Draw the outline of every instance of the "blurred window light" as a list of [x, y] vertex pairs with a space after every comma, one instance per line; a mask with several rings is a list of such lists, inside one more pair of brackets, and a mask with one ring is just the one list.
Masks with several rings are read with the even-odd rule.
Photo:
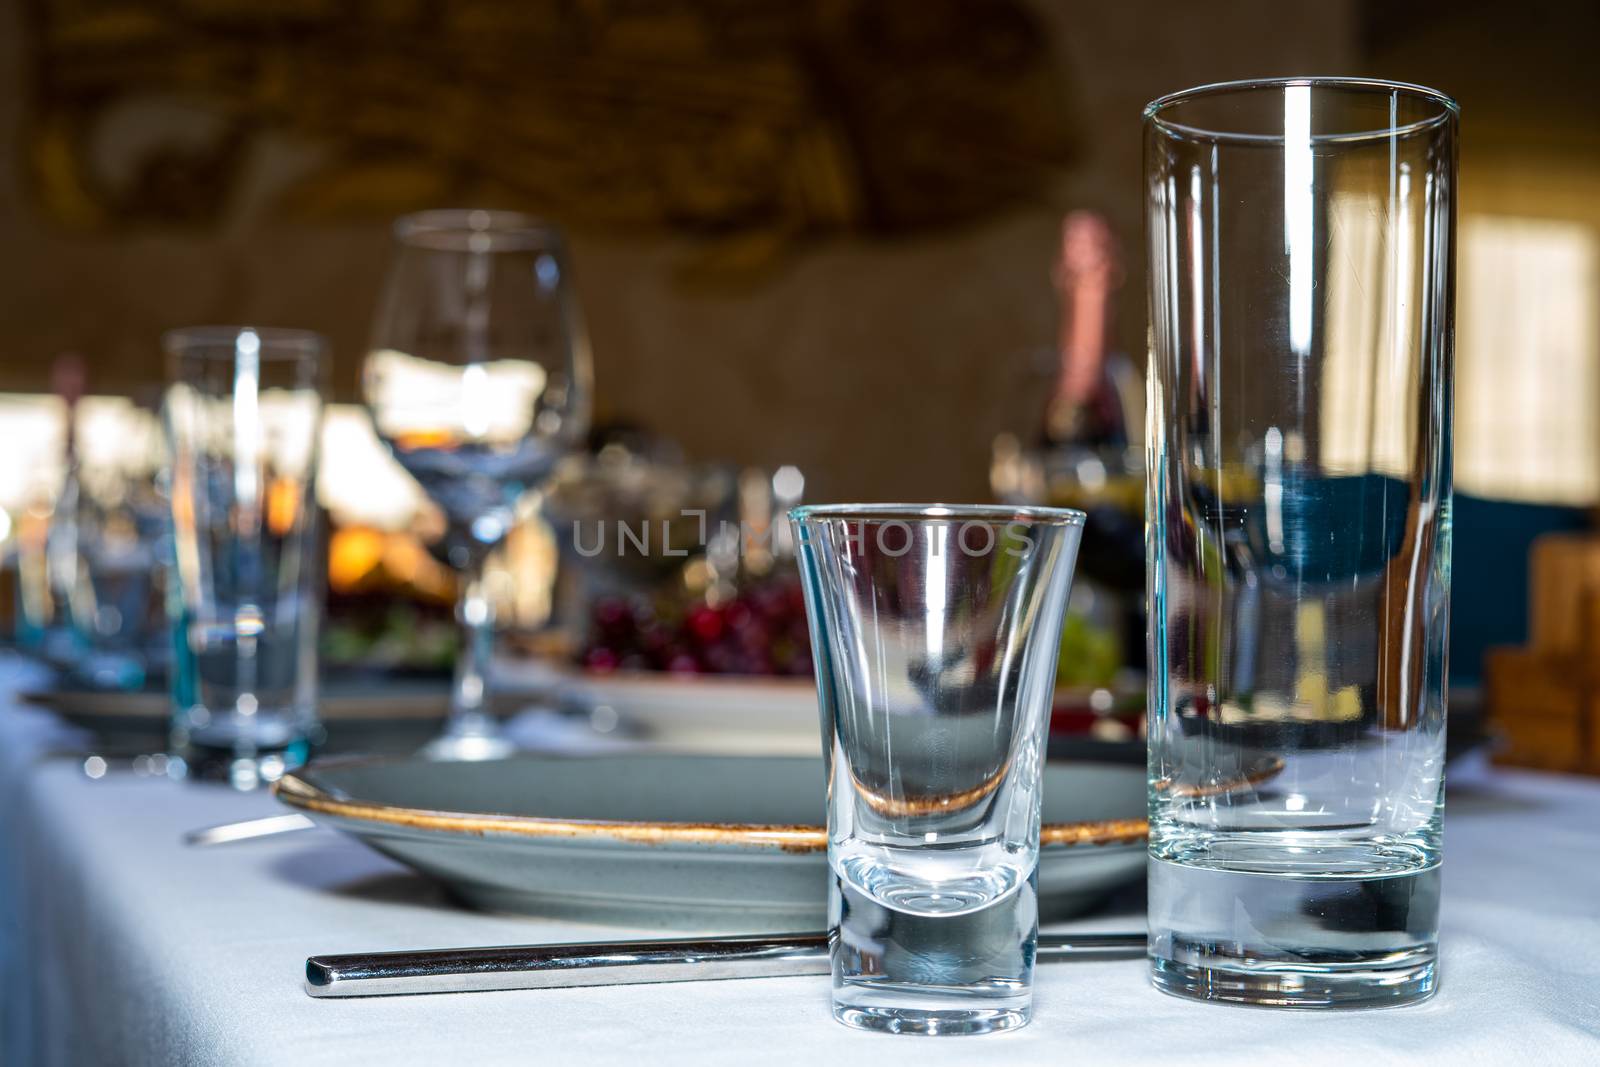
[[[1600, 501], [1600, 230], [1582, 222], [1491, 214], [1463, 215], [1458, 230], [1454, 450], [1455, 486], [1462, 492], [1486, 498], [1583, 506]], [[1410, 358], [1388, 358], [1415, 345], [1423, 329], [1421, 281], [1416, 265], [1396, 252], [1411, 244], [1393, 240], [1389, 231], [1417, 225], [1407, 214], [1374, 209], [1370, 195], [1337, 198], [1331, 207], [1326, 342], [1321, 395], [1320, 463], [1329, 470], [1353, 474], [1369, 471], [1404, 476], [1414, 461], [1416, 370]]]
[[[38, 501], [52, 502], [63, 480], [66, 412], [62, 400], [53, 394], [0, 394], [0, 428], [4, 428], [6, 447], [0, 454], [0, 508], [15, 513]], [[84, 396], [78, 404], [76, 444], [84, 478], [89, 481], [101, 481], [153, 472], [161, 462], [160, 426], [157, 416], [122, 396]]]
[[1586, 505], [1600, 500], [1600, 273], [1600, 230], [1579, 222], [1491, 215], [1468, 215], [1460, 224], [1455, 407], [1455, 484], [1460, 491], [1488, 498]]
[[63, 405], [58, 397], [36, 394], [0, 394], [0, 427], [4, 428], [6, 447], [0, 454], [0, 506], [15, 515], [37, 499], [53, 500], [62, 476], [62, 455], [65, 418]]
[[[407, 529], [431, 505], [378, 439], [364, 410], [356, 405], [330, 404], [324, 410], [318, 474], [318, 499], [339, 524], [359, 523], [385, 530]], [[0, 509], [14, 516], [36, 501], [52, 502], [63, 478], [65, 411], [60, 398], [47, 394], [0, 394], [0, 426], [5, 429], [8, 448], [0, 452]], [[79, 404], [77, 441], [85, 479], [110, 478], [151, 470], [160, 464], [163, 445], [158, 417], [122, 397], [86, 396]], [[286, 412], [294, 417], [308, 417], [307, 412]]]
[[374, 412], [383, 412], [385, 434], [392, 438], [421, 435], [451, 441], [463, 434], [472, 441], [514, 442], [527, 433], [547, 384], [546, 371], [538, 364], [515, 360], [494, 360], [460, 366], [443, 364], [391, 349], [381, 349], [369, 355], [364, 385], [372, 395]]
[[317, 491], [318, 499], [339, 524], [359, 523], [383, 530], [401, 530], [411, 525], [418, 513], [429, 506], [416, 483], [401, 468], [375, 434], [367, 413], [357, 405], [330, 404], [325, 408]]

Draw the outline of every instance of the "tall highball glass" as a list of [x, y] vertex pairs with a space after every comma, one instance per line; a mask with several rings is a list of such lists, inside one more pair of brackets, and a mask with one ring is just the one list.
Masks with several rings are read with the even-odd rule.
[[1082, 512], [1043, 508], [851, 505], [798, 508], [791, 512], [804, 576], [827, 767], [833, 1015], [852, 1027], [900, 1033], [943, 1034], [981, 1033], [1020, 1026], [1030, 1018], [1036, 937], [1041, 768], [1061, 627], [1083, 522]]
[[1205, 86], [1156, 100], [1144, 112], [1152, 337], [1148, 436], [1150, 953], [1156, 987], [1186, 997], [1294, 1007], [1394, 1005], [1427, 997], [1436, 987], [1450, 545], [1454, 189], [1458, 107], [1433, 89], [1377, 81], [1309, 78]]
[[197, 777], [222, 777], [238, 788], [252, 788], [304, 763], [316, 731], [317, 642], [324, 558], [315, 490], [322, 412], [325, 343], [313, 332], [246, 327], [177, 329], [164, 337], [172, 381], [163, 407], [169, 446], [174, 565], [168, 591], [168, 613], [174, 636], [172, 741], [181, 766]]

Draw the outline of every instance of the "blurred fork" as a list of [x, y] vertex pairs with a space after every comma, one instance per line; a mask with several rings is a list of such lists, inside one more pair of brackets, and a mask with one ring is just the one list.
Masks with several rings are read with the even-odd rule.
[[197, 847], [204, 847], [228, 844], [316, 828], [317, 824], [307, 816], [295, 812], [227, 823], [193, 830], [184, 834], [182, 838], [184, 844]]

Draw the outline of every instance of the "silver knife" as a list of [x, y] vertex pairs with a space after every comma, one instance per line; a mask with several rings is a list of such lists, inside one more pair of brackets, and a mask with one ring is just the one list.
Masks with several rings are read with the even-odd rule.
[[[313, 956], [306, 960], [306, 990], [312, 997], [346, 997], [572, 987], [829, 974], [828, 936], [818, 933], [760, 936], [532, 945]], [[1144, 933], [1089, 933], [1039, 936], [1036, 956], [1040, 962], [1082, 958], [1143, 958], [1147, 942]]]

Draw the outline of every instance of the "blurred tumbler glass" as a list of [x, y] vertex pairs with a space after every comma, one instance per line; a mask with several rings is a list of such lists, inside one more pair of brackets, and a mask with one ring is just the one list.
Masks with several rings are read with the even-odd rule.
[[191, 776], [224, 778], [239, 788], [253, 787], [303, 763], [316, 730], [317, 641], [323, 556], [314, 486], [322, 408], [323, 338], [309, 332], [238, 327], [180, 329], [164, 337], [172, 375], [165, 408], [171, 458], [170, 484], [175, 561], [168, 599], [175, 646], [171, 681], [173, 750]]
[[827, 765], [833, 1015], [848, 1026], [900, 1033], [945, 1034], [980, 1033], [1018, 1027], [1030, 1018], [1036, 938], [1041, 771], [1062, 626], [1083, 520], [1082, 512], [1044, 508], [845, 505], [792, 510], [805, 584]]
[[1144, 112], [1152, 337], [1148, 445], [1150, 875], [1149, 918], [1153, 981], [1162, 990], [1195, 998], [1302, 1007], [1391, 1005], [1430, 996], [1436, 983], [1450, 545], [1454, 189], [1458, 108], [1448, 97], [1421, 87], [1363, 80], [1291, 79], [1201, 87], [1155, 101]]
[[64, 567], [65, 609], [73, 636], [73, 655], [67, 670], [80, 682], [99, 689], [141, 689], [150, 675], [159, 675], [170, 657], [163, 625], [163, 585], [169, 546], [169, 508], [159, 485], [163, 453], [160, 422], [155, 412], [126, 401], [105, 398], [91, 415], [79, 406], [85, 425], [79, 429], [79, 454], [52, 519], [68, 552]]

